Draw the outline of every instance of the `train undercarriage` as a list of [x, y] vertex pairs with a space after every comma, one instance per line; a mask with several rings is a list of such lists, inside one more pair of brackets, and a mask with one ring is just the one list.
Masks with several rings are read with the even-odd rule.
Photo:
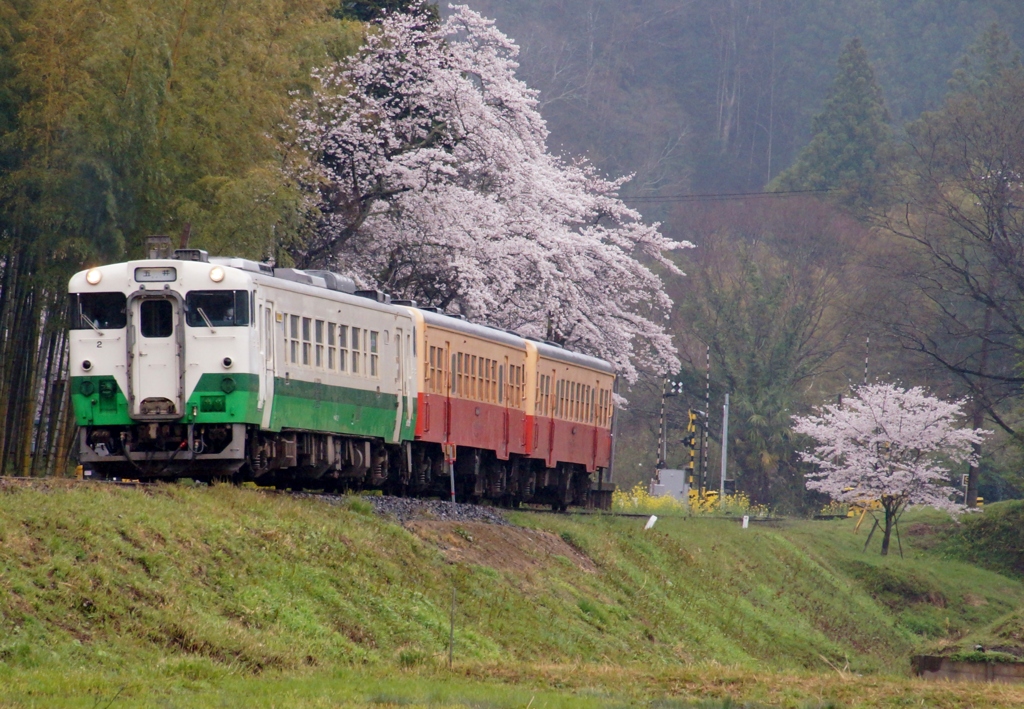
[[95, 477], [133, 479], [145, 481], [190, 478], [202, 481], [223, 480], [283, 488], [340, 492], [373, 489], [400, 496], [450, 498], [453, 472], [457, 502], [486, 502], [511, 507], [527, 504], [549, 505], [557, 510], [575, 507], [609, 509], [614, 486], [603, 467], [589, 474], [583, 465], [563, 464], [548, 469], [542, 460], [513, 455], [500, 461], [493, 451], [458, 446], [450, 469], [440, 444], [415, 441], [389, 445], [380, 440], [303, 431], [266, 432], [244, 424], [222, 424], [140, 423], [129, 426], [84, 428], [80, 430], [80, 461]]

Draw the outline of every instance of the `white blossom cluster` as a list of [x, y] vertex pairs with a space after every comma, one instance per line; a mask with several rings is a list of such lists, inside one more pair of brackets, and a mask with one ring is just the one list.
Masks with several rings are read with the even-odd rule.
[[806, 488], [825, 493], [835, 500], [847, 502], [881, 500], [889, 507], [910, 504], [925, 505], [955, 513], [963, 508], [954, 499], [957, 489], [950, 484], [949, 464], [976, 463], [972, 449], [988, 432], [982, 430], [957, 427], [957, 421], [962, 418], [965, 401], [946, 402], [929, 395], [920, 387], [904, 389], [891, 384], [878, 383], [860, 387], [840, 405], [824, 406], [817, 416], [794, 417], [794, 431], [811, 436], [817, 443], [813, 450], [801, 453], [803, 461], [815, 464], [817, 471], [807, 475]]
[[607, 180], [584, 162], [567, 162], [548, 152], [546, 126], [537, 109], [536, 93], [515, 77], [517, 46], [483, 17], [464, 6], [453, 6], [450, 17], [439, 24], [424, 13], [392, 14], [371, 29], [359, 54], [318, 72], [321, 89], [312, 99], [295, 104], [301, 144], [313, 158], [311, 172], [302, 177], [316, 192], [320, 217], [316, 235], [297, 256], [304, 266], [326, 266], [349, 273], [365, 285], [461, 313], [467, 317], [559, 343], [610, 360], [628, 380], [635, 381], [638, 367], [664, 373], [679, 368], [675, 349], [663, 325], [672, 304], [656, 271], [681, 275], [666, 253], [692, 244], [669, 240], [620, 200], [617, 193], [627, 179]]

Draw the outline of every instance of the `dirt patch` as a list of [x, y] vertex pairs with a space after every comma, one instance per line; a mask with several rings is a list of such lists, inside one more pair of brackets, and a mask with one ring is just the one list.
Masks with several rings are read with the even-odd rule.
[[591, 560], [557, 536], [547, 532], [511, 526], [500, 526], [477, 522], [412, 521], [405, 526], [423, 540], [438, 547], [449, 561], [479, 564], [515, 572], [525, 572], [545, 567], [554, 562], [556, 556], [565, 557], [585, 572], [595, 572], [596, 568]]
[[905, 533], [907, 536], [916, 537], [932, 535], [939, 531], [936, 525], [924, 523], [915, 523], [910, 525], [906, 528]]
[[984, 597], [969, 592], [964, 594], [963, 599], [964, 604], [971, 607], [977, 607], [986, 606], [988, 603]]

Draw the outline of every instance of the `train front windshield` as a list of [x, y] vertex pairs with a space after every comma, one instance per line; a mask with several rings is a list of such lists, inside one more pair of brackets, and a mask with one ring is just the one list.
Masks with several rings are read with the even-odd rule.
[[186, 298], [186, 321], [189, 326], [196, 327], [212, 326], [216, 327], [249, 325], [249, 293], [243, 290], [237, 291], [220, 290], [218, 291], [190, 291]]
[[99, 293], [71, 293], [71, 329], [121, 329], [127, 326], [126, 304], [128, 300], [123, 293], [113, 292], [103, 292]]

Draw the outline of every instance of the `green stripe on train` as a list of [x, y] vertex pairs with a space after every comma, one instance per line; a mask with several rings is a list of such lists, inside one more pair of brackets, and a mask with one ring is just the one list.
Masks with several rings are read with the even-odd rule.
[[[185, 413], [179, 422], [214, 423], [260, 423], [260, 413], [257, 406], [258, 375], [244, 373], [227, 375], [219, 374], [203, 374], [186, 402]], [[129, 415], [127, 397], [113, 377], [101, 375], [71, 377], [71, 395], [77, 424], [81, 426], [119, 426], [130, 425], [134, 422]]]
[[127, 425], [131, 423], [128, 413], [128, 405], [126, 397], [112, 376], [78, 376], [70, 378], [71, 396], [76, 422], [79, 426], [95, 425], [100, 426]]
[[[381, 438], [394, 443], [394, 426], [398, 397], [394, 394], [348, 387], [332, 386], [297, 380], [276, 378], [270, 430], [299, 429]], [[177, 421], [201, 423], [239, 423], [260, 424], [263, 415], [258, 406], [258, 376], [250, 373], [202, 374], [186, 403], [185, 416]], [[127, 399], [114, 378], [109, 376], [71, 377], [72, 400], [77, 424], [81, 426], [125, 426], [134, 423], [129, 416]], [[416, 404], [414, 399], [412, 415], [403, 416], [398, 440], [412, 440], [415, 427]]]
[[[399, 398], [394, 393], [326, 385], [298, 380], [277, 378], [270, 429], [276, 431], [286, 428], [292, 428], [380, 438], [394, 443], [395, 421]], [[415, 401], [412, 415], [402, 417], [398, 440], [412, 440], [415, 424]]]

